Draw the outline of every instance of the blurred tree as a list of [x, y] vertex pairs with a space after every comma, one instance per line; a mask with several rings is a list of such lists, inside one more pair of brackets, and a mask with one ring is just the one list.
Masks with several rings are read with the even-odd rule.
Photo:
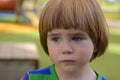
[[107, 0], [107, 1], [112, 3], [116, 2], [120, 2], [120, 0]]

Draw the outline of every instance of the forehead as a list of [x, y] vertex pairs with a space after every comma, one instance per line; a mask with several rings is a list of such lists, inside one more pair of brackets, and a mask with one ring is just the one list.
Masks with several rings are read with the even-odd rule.
[[48, 31], [48, 36], [51, 35], [59, 35], [64, 34], [77, 35], [86, 35], [87, 33], [86, 32], [79, 29], [55, 29], [51, 30], [49, 33]]

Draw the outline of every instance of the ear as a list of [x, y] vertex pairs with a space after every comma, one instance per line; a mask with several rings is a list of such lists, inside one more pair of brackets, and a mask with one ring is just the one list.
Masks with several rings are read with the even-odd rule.
[[95, 46], [93, 53], [99, 52], [98, 51], [98, 50]]

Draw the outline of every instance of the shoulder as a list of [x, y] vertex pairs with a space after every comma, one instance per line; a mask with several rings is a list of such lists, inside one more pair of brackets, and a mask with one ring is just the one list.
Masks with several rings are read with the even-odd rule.
[[102, 75], [94, 70], [94, 72], [95, 72], [97, 76], [97, 80], [107, 80], [107, 78], [106, 78]]
[[31, 70], [27, 72], [21, 80], [29, 80], [29, 76], [32, 75], [38, 75], [36, 74], [43, 75], [50, 75], [51, 74], [50, 67], [51, 66], [44, 68], [35, 70]]
[[36, 70], [32, 70], [28, 71], [28, 74], [50, 74], [50, 66], [48, 67]]
[[102, 76], [102, 80], [107, 80], [107, 78], [103, 77]]

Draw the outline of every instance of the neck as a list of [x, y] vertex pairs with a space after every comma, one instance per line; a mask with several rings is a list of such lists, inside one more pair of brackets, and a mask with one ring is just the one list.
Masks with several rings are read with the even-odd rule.
[[56, 67], [55, 67], [57, 74], [59, 78], [59, 80], [96, 80], [96, 75], [94, 71], [88, 66], [83, 66], [85, 67], [80, 67], [79, 71], [78, 69], [72, 70], [64, 70], [59, 68], [59, 69]]

